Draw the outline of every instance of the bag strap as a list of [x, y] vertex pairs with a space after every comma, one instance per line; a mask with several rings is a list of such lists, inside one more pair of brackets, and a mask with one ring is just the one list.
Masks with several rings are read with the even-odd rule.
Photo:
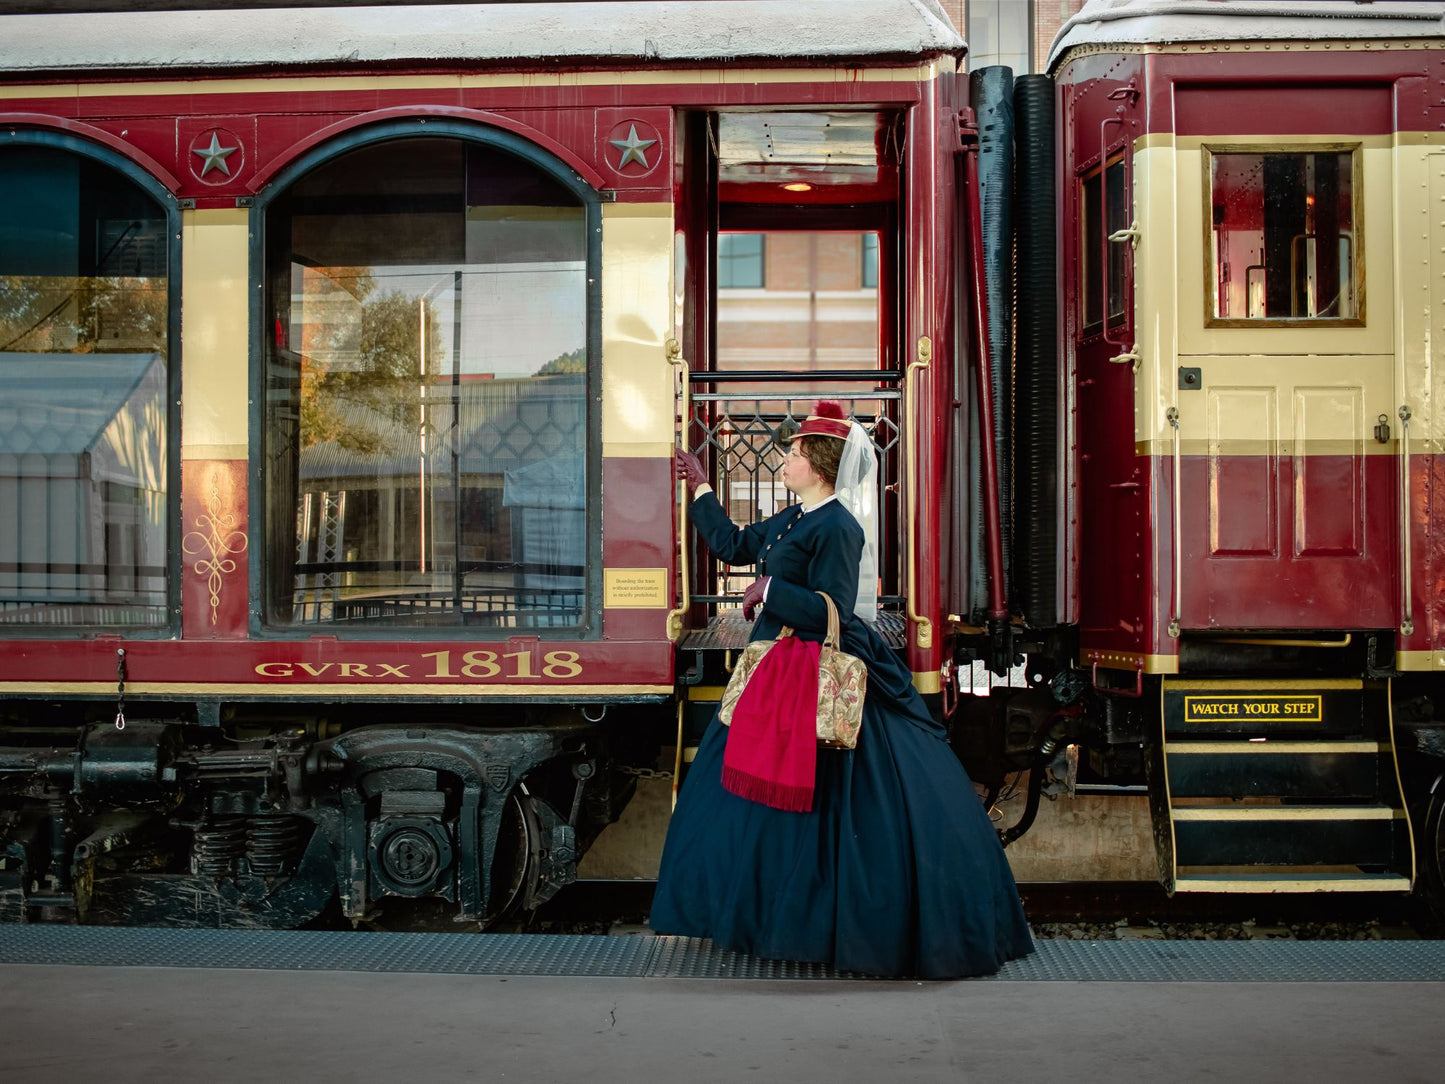
[[816, 591], [825, 601], [828, 617], [827, 630], [824, 643], [835, 650], [840, 650], [840, 621], [836, 604], [826, 592]]

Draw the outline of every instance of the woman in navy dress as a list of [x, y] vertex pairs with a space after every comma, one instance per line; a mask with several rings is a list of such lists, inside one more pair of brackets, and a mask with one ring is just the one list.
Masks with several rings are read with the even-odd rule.
[[695, 490], [691, 516], [713, 553], [732, 566], [757, 562], [759, 578], [744, 594], [744, 616], [755, 620], [751, 639], [775, 638], [786, 624], [805, 640], [822, 641], [828, 616], [819, 590], [833, 597], [842, 619], [841, 650], [861, 658], [869, 669], [861, 735], [854, 751], [818, 747], [813, 807], [805, 813], [778, 809], [730, 793], [721, 782], [729, 730], [714, 717], [700, 743], [668, 832], [651, 917], [656, 932], [711, 938], [718, 947], [761, 957], [818, 963], [869, 975], [947, 978], [993, 973], [1007, 960], [1032, 952], [1030, 933], [1003, 850], [982, 803], [898, 656], [855, 612], [865, 532], [833, 491], [847, 424], [836, 409], [824, 418], [821, 409], [802, 426], [783, 466], [782, 480], [802, 502], [747, 528], [734, 525], [708, 486], [697, 457], [680, 451], [676, 472]]

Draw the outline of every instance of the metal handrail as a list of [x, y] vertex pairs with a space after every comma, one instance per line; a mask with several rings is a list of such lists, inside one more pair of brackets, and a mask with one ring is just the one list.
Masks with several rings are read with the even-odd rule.
[[1172, 453], [1173, 471], [1172, 485], [1173, 555], [1172, 612], [1168, 627], [1168, 634], [1173, 638], [1179, 638], [1182, 603], [1182, 531], [1181, 527], [1182, 489], [1182, 476], [1181, 433], [1179, 409], [1172, 405], [1167, 412], [1167, 419], [1173, 430], [1173, 449]]
[[1400, 634], [1408, 636], [1414, 632], [1412, 612], [1411, 589], [1412, 578], [1411, 569], [1409, 481], [1410, 462], [1409, 443], [1409, 424], [1413, 413], [1407, 404], [1402, 404], [1397, 412], [1402, 426], [1400, 445], [1400, 503], [1402, 566], [1401, 587], [1402, 620], [1400, 626]]
[[[682, 635], [684, 618], [691, 606], [690, 591], [690, 572], [688, 558], [688, 490], [683, 480], [677, 479], [675, 483], [678, 505], [679, 570], [681, 578], [679, 606], [667, 615], [667, 634], [670, 641], [677, 642]], [[677, 340], [670, 337], [666, 343], [667, 360], [681, 371], [681, 433], [684, 444], [691, 421], [691, 392], [690, 371]]]
[[[917, 422], [918, 416], [915, 373], [928, 368], [932, 360], [932, 342], [926, 335], [918, 340], [918, 358], [908, 365], [906, 394], [903, 401], [905, 422], [903, 446], [905, 462], [907, 511], [906, 536], [907, 599], [906, 608], [908, 620], [918, 626], [917, 645], [921, 648], [932, 647], [932, 626], [930, 620], [917, 611], [917, 555], [918, 445], [920, 438]], [[981, 409], [986, 408], [988, 404], [981, 404]]]
[[735, 371], [725, 372], [709, 371], [689, 372], [688, 380], [694, 384], [740, 383], [744, 382], [773, 383], [831, 381], [848, 382], [870, 382], [874, 383], [897, 381], [904, 375], [900, 370], [824, 370], [791, 372], [787, 371], [768, 370], [764, 371]]

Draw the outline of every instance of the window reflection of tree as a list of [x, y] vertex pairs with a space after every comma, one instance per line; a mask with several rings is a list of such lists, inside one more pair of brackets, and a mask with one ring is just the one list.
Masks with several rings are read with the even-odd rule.
[[[345, 450], [362, 455], [399, 455], [408, 448], [422, 381], [436, 381], [445, 354], [440, 315], [435, 303], [398, 290], [380, 292], [372, 269], [364, 268], [347, 280], [359, 304], [354, 323], [307, 324], [299, 391], [302, 448], [333, 441]], [[347, 351], [354, 337], [356, 356], [353, 365], [332, 366], [315, 359], [336, 357]], [[420, 363], [423, 320], [426, 345], [425, 374]]]

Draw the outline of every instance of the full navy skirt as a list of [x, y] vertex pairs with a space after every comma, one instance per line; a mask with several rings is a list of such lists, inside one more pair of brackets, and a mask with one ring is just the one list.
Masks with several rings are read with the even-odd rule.
[[[714, 717], [700, 744], [668, 831], [650, 923], [660, 933], [711, 938], [718, 947], [766, 958], [829, 964], [837, 969], [881, 976], [947, 978], [993, 973], [1007, 960], [1032, 952], [1030, 933], [1002, 847], [970, 780], [911, 685], [911, 676], [874, 636], [873, 647], [862, 731], [855, 751], [819, 748], [814, 807], [809, 813], [781, 811], [735, 796], [721, 787], [722, 754], [731, 731]], [[851, 652], [865, 645], [844, 643]]]

